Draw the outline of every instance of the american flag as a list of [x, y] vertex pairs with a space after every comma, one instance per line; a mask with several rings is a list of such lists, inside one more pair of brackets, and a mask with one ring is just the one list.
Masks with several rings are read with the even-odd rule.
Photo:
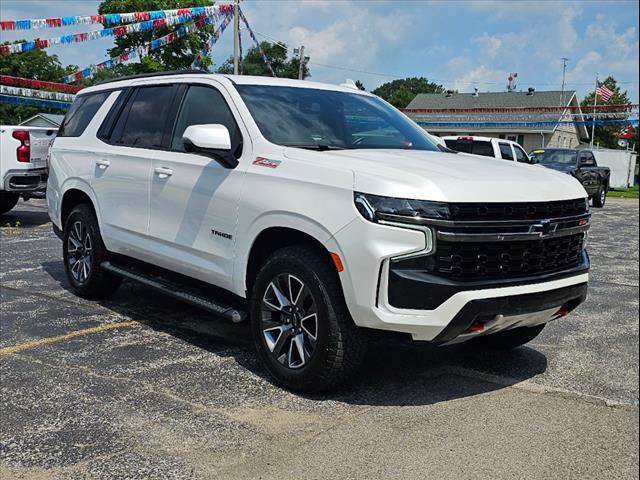
[[598, 95], [606, 102], [608, 102], [611, 97], [613, 96], [614, 92], [607, 88], [605, 84], [600, 82], [597, 82], [596, 95]]

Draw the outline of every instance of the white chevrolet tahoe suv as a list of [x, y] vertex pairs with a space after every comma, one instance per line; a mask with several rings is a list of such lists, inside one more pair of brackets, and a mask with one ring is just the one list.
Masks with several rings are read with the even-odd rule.
[[349, 88], [295, 80], [182, 72], [122, 79], [81, 90], [69, 111], [52, 148], [47, 196], [50, 216], [63, 244], [64, 263], [72, 290], [82, 297], [97, 298], [112, 295], [122, 278], [133, 279], [237, 322], [249, 318], [257, 351], [267, 370], [280, 385], [307, 392], [332, 388], [352, 375], [363, 358], [367, 339], [373, 331], [401, 332], [414, 340], [446, 344], [469, 340], [491, 348], [512, 348], [532, 340], [549, 321], [563, 317], [586, 298], [589, 262], [585, 246], [590, 217], [586, 192], [575, 179], [562, 173], [513, 162], [488, 163], [483, 158], [453, 153], [434, 144], [420, 127], [376, 96]]

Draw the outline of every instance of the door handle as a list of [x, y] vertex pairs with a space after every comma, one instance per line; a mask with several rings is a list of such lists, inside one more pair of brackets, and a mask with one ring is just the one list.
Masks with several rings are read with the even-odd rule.
[[102, 160], [96, 160], [96, 164], [99, 168], [104, 170], [105, 169], [110, 165], [110, 161], [101, 159]]
[[155, 167], [154, 172], [159, 178], [163, 179], [167, 178], [173, 174], [173, 170], [169, 168], [161, 167]]

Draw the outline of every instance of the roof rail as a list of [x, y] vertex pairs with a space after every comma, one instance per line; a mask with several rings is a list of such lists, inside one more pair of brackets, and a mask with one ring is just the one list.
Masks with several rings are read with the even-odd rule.
[[188, 74], [207, 74], [209, 73], [203, 70], [191, 69], [186, 69], [184, 70], [180, 70], [160, 72], [156, 72], [139, 74], [120, 77], [104, 80], [97, 83], [94, 85], [101, 85], [105, 84], [119, 81], [135, 79], [152, 77], [161, 76], [166, 76]]

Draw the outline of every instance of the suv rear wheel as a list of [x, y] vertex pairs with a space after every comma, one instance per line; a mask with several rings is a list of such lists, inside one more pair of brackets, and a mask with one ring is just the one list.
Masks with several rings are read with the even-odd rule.
[[324, 251], [307, 246], [291, 246], [277, 251], [269, 258], [258, 273], [251, 295], [251, 325], [255, 346], [262, 361], [276, 382], [290, 389], [307, 392], [317, 392], [335, 387], [353, 375], [361, 363], [365, 352], [364, 334], [353, 322], [348, 312], [335, 268]]
[[75, 207], [69, 215], [65, 223], [63, 234], [63, 254], [65, 270], [73, 292], [79, 296], [94, 299], [109, 298], [121, 284], [121, 279], [101, 269], [101, 263], [107, 259], [107, 252], [101, 239], [97, 220], [93, 209], [84, 203]]
[[546, 324], [542, 324], [531, 327], [521, 327], [497, 333], [479, 337], [473, 340], [480, 347], [496, 350], [510, 350], [525, 344], [531, 341], [539, 335], [544, 328]]

